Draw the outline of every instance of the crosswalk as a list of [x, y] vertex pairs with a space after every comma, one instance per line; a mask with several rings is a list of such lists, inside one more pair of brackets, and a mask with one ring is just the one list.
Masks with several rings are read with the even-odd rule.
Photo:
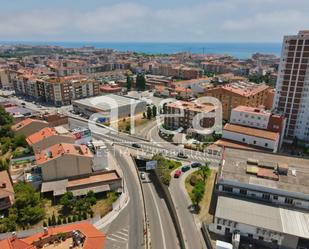
[[[175, 149], [171, 149], [163, 148], [165, 147], [161, 144], [151, 144], [144, 142], [138, 142], [141, 146], [141, 150], [144, 152], [152, 154], [156, 154], [160, 153], [165, 156], [170, 157], [177, 157], [178, 152], [183, 152], [188, 156], [187, 160], [200, 162], [204, 162], [219, 163], [220, 159], [218, 155], [214, 155], [204, 152], [192, 151], [188, 152], [188, 150], [183, 151], [185, 150], [182, 148]], [[121, 137], [104, 134], [105, 135], [100, 135], [103, 137], [113, 143], [120, 144], [126, 146], [131, 147], [131, 144], [135, 142], [127, 139], [125, 139]]]
[[129, 233], [128, 229], [127, 227], [118, 231], [107, 235], [107, 242], [108, 240], [107, 247], [105, 248], [112, 249], [122, 249], [127, 248], [128, 243]]

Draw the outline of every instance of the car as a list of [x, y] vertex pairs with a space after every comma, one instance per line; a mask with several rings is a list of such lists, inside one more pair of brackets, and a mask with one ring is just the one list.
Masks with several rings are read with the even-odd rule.
[[145, 180], [146, 178], [146, 176], [144, 172], [141, 172], [140, 175], [141, 180]]
[[179, 152], [177, 155], [177, 157], [186, 159], [187, 158], [189, 157], [182, 152]]
[[191, 164], [191, 167], [194, 168], [200, 167], [202, 164], [198, 162], [195, 162]]
[[186, 171], [190, 170], [190, 165], [185, 165], [187, 166], [183, 166], [181, 169], [182, 172], [186, 172]]
[[174, 174], [174, 178], [179, 178], [181, 176], [182, 172], [181, 170], [177, 169]]
[[136, 143], [134, 143], [133, 142], [132, 147], [137, 148], [141, 148], [141, 145]]

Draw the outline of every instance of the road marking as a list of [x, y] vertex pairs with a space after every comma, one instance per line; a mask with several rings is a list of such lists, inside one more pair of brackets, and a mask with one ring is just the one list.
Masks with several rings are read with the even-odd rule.
[[128, 234], [120, 231], [116, 233], [119, 234], [120, 234], [124, 236], [128, 236]]
[[161, 218], [160, 212], [158, 211], [159, 209], [158, 205], [154, 197], [154, 193], [151, 186], [149, 184], [149, 188], [151, 192], [152, 198], [155, 204], [157, 215], [158, 213], [160, 227], [161, 231], [163, 244], [163, 248], [165, 249], [167, 248], [166, 245], [166, 241], [165, 239], [163, 226]]
[[113, 237], [114, 238], [115, 237], [122, 240], [127, 241], [127, 238], [122, 237], [117, 234], [119, 233], [115, 234], [112, 234], [107, 237], [109, 238]]

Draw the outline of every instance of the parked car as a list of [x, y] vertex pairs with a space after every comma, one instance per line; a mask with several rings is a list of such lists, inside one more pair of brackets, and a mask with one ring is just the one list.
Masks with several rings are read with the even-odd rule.
[[144, 172], [141, 172], [140, 175], [141, 180], [145, 180], [146, 178], [146, 176]]
[[132, 147], [137, 148], [141, 148], [141, 145], [136, 143], [134, 143], [133, 142]]
[[191, 167], [194, 168], [200, 167], [202, 164], [198, 162], [195, 162], [191, 164]]
[[179, 178], [181, 176], [182, 172], [182, 171], [178, 169], [175, 171], [174, 178]]
[[186, 171], [190, 170], [190, 166], [188, 165], [184, 166], [181, 168], [182, 173], [183, 172], [187, 172]]
[[182, 152], [179, 152], [177, 155], [177, 157], [186, 159], [187, 158], [189, 157]]

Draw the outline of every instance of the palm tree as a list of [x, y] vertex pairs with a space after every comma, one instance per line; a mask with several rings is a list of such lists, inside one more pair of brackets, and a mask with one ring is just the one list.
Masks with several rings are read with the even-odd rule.
[[198, 174], [199, 172], [199, 174], [202, 178], [204, 182], [205, 182], [207, 178], [210, 174], [209, 162], [204, 163], [206, 164], [200, 166], [199, 169]]

